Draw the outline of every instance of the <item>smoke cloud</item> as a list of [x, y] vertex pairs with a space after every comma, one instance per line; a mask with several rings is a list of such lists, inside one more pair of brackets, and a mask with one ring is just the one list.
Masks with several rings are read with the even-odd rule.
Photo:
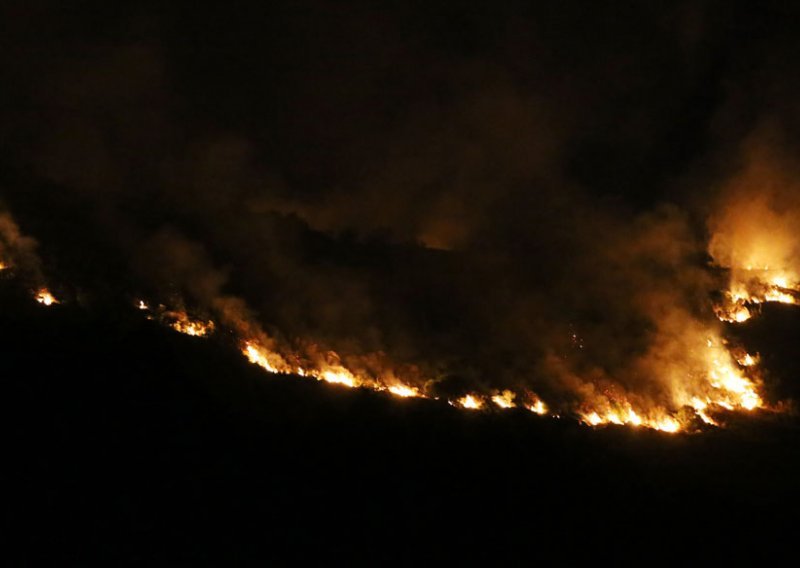
[[567, 5], [530, 7], [440, 2], [381, 8], [355, 1], [343, 10], [308, 0], [290, 7], [252, 2], [224, 16], [200, 7], [139, 5], [99, 11], [94, 31], [53, 3], [15, 9], [14, 53], [1, 56], [3, 79], [16, 87], [5, 95], [0, 135], [8, 180], [3, 196], [59, 266], [59, 276], [91, 291], [104, 287], [197, 312], [282, 355], [313, 361], [332, 357], [355, 372], [392, 373], [442, 396], [472, 391], [530, 390], [567, 409], [677, 408], [706, 393], [709, 365], [733, 365], [720, 348], [724, 332], [712, 310], [713, 295], [724, 285], [709, 263], [734, 272], [755, 263], [798, 273], [798, 194], [792, 168], [770, 155], [775, 139], [752, 145], [766, 107], [791, 146], [794, 121], [796, 92], [770, 88], [784, 71], [771, 55], [800, 47], [777, 8], [765, 7], [746, 51], [737, 24], [753, 17], [745, 3], [677, 3], [668, 8]]

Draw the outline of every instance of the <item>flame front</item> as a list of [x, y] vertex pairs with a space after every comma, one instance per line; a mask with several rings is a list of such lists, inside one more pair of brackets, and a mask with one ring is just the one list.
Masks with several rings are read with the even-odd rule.
[[753, 314], [751, 307], [766, 303], [798, 304], [800, 300], [800, 283], [796, 276], [790, 275], [788, 270], [784, 269], [776, 271], [771, 269], [767, 266], [761, 269], [755, 269], [749, 266], [732, 270], [729, 288], [723, 294], [724, 300], [715, 306], [715, 312], [721, 321], [735, 323], [741, 323], [750, 319]]
[[397, 384], [389, 386], [387, 390], [392, 394], [401, 397], [405, 398], [412, 397], [417, 397], [422, 396], [416, 388], [401, 384]]

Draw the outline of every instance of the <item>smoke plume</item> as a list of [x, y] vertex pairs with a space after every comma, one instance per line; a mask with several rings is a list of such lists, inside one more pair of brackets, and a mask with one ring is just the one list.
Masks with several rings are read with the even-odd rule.
[[[464, 394], [532, 393], [563, 411], [663, 424], [688, 410], [700, 413], [710, 404], [749, 409], [759, 405], [757, 377], [748, 377], [725, 346], [725, 331], [714, 312], [715, 295], [728, 288], [717, 269], [730, 271], [732, 286], [753, 268], [780, 272], [784, 289], [797, 285], [799, 204], [793, 169], [770, 153], [776, 139], [751, 145], [766, 106], [782, 118], [795, 116], [794, 93], [769, 88], [784, 71], [771, 55], [800, 49], [777, 7], [760, 12], [763, 24], [744, 47], [736, 26], [754, 16], [743, 3], [684, 3], [658, 9], [631, 4], [622, 18], [617, 7], [542, 4], [522, 10], [476, 3], [473, 11], [449, 2], [385, 8], [355, 1], [342, 11], [308, 0], [299, 9], [253, 2], [229, 13], [224, 23], [205, 8], [133, 5], [100, 12], [93, 32], [56, 4], [14, 10], [18, 28], [9, 39], [26, 61], [2, 54], [2, 77], [16, 88], [6, 94], [0, 136], [7, 174], [5, 199], [59, 267], [59, 276], [89, 295], [137, 296], [217, 322], [269, 355], [269, 367], [284, 371], [333, 368], [451, 399]], [[2, 253], [21, 266], [32, 246], [1, 216]], [[791, 145], [793, 122], [786, 120], [782, 134]]]

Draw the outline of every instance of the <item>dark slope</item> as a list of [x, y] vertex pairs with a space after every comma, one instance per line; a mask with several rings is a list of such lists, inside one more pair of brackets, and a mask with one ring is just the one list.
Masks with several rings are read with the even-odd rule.
[[[705, 435], [673, 436], [628, 429], [591, 430], [568, 420], [540, 419], [527, 413], [469, 413], [431, 402], [393, 399], [366, 392], [354, 392], [308, 381], [269, 376], [244, 361], [221, 337], [212, 342], [181, 336], [127, 312], [95, 313], [75, 306], [39, 307], [4, 285], [1, 298], [2, 394], [8, 419], [6, 460], [12, 499], [6, 510], [19, 548], [28, 560], [46, 557], [61, 565], [97, 559], [117, 565], [192, 564], [232, 565], [288, 555], [296, 563], [313, 558], [327, 563], [348, 564], [357, 556], [370, 564], [392, 558], [433, 559], [419, 552], [431, 544], [444, 560], [464, 556], [476, 560], [511, 555], [528, 564], [555, 552], [565, 563], [577, 555], [632, 554], [646, 547], [660, 558], [676, 560], [689, 548], [702, 545], [709, 553], [751, 547], [769, 552], [792, 527], [778, 520], [796, 504], [800, 456], [796, 422], [790, 418], [751, 419]], [[797, 333], [797, 323], [784, 314], [780, 331]]]

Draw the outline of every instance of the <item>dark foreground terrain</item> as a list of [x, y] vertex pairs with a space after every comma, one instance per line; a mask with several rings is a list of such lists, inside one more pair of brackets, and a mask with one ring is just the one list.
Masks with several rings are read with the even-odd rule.
[[[206, 341], [178, 335], [121, 308], [118, 314], [72, 306], [41, 307], [4, 288], [1, 313], [2, 395], [8, 421], [4, 454], [9, 497], [4, 508], [14, 544], [26, 566], [46, 558], [52, 566], [82, 565], [95, 560], [108, 565], [239, 565], [281, 558], [295, 565], [311, 560], [321, 565], [380, 564], [391, 559], [425, 565], [440, 560], [450, 564], [461, 558], [491, 565], [513, 557], [517, 564], [567, 564], [610, 556], [625, 563], [694, 561], [700, 558], [772, 553], [793, 545], [800, 464], [797, 421], [788, 415], [759, 417], [700, 435], [673, 436], [631, 429], [592, 430], [571, 420], [542, 419], [525, 412], [469, 413], [427, 401], [401, 400], [267, 375], [245, 361], [223, 341]], [[797, 314], [786, 311], [764, 316], [785, 337], [798, 331]], [[792, 366], [792, 341], [775, 342], [771, 363]]]

